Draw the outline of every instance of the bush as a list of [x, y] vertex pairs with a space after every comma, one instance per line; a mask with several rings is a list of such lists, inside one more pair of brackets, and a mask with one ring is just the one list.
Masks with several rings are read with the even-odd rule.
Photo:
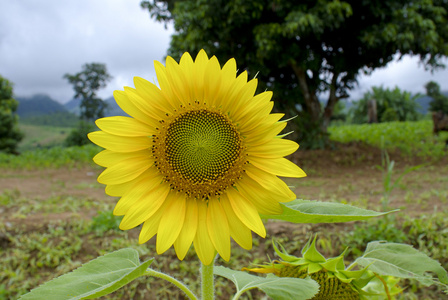
[[95, 126], [93, 124], [83, 121], [81, 121], [78, 125], [78, 127], [72, 130], [68, 137], [66, 139], [64, 143], [64, 145], [68, 147], [75, 146], [81, 146], [91, 144], [90, 140], [87, 138], [87, 134], [95, 130]]
[[402, 91], [397, 87], [392, 90], [381, 87], [373, 87], [371, 91], [365, 93], [362, 99], [354, 103], [354, 105], [349, 112], [349, 118], [352, 122], [357, 124], [368, 123], [368, 101], [373, 99], [376, 101], [378, 122], [407, 121], [418, 121], [421, 117], [418, 111], [419, 104], [415, 100], [421, 96], [419, 94], [411, 96], [410, 92]]

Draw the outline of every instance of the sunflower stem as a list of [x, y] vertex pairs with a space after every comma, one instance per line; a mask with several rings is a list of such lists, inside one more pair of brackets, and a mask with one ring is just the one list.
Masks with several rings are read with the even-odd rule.
[[214, 262], [209, 265], [204, 265], [201, 261], [201, 284], [202, 300], [213, 300], [214, 298], [214, 277], [213, 272]]
[[181, 290], [192, 300], [198, 300], [197, 295], [196, 297], [193, 293], [185, 284], [178, 280], [164, 273], [159, 272], [149, 268], [146, 271], [146, 275], [147, 275], [159, 278], [167, 281], [178, 287]]

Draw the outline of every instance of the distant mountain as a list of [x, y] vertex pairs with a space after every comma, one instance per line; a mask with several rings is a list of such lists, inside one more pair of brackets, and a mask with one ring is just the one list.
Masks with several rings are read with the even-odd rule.
[[22, 118], [41, 115], [54, 113], [59, 112], [67, 112], [67, 110], [64, 106], [47, 95], [43, 94], [37, 94], [30, 97], [14, 97], [19, 103], [17, 111], [17, 114]]
[[[113, 97], [113, 96], [110, 97], [104, 100], [107, 104], [107, 107], [105, 112], [105, 116], [128, 116], [118, 105]], [[78, 99], [74, 98], [68, 102], [64, 105], [67, 110], [74, 114], [79, 115], [80, 113], [80, 109], [79, 107], [81, 103], [81, 99]]]

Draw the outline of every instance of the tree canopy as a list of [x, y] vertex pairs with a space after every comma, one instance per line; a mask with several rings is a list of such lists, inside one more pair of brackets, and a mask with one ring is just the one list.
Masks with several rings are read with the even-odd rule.
[[18, 102], [13, 98], [13, 86], [11, 82], [5, 78], [0, 75], [0, 150], [9, 153], [16, 153], [18, 144], [23, 138], [24, 134], [19, 130], [18, 125], [18, 117], [16, 111], [18, 106]]
[[353, 123], [368, 123], [368, 102], [375, 99], [377, 110], [378, 122], [405, 121], [416, 121], [421, 117], [418, 112], [419, 104], [415, 101], [422, 95], [418, 94], [412, 95], [407, 91], [403, 91], [396, 87], [393, 89], [385, 88], [381, 87], [372, 87], [372, 90], [365, 93], [362, 99], [354, 103], [349, 112], [350, 118]]
[[82, 71], [73, 75], [69, 74], [65, 74], [64, 76], [73, 86], [75, 93], [74, 98], [81, 98], [81, 102], [80, 106], [81, 110], [81, 119], [92, 120], [99, 118], [104, 117], [104, 111], [106, 107], [106, 103], [101, 99], [97, 97], [97, 91], [102, 88], [106, 87], [108, 81], [112, 80], [112, 76], [107, 71], [106, 64], [96, 63], [91, 63], [82, 65]]
[[425, 84], [426, 94], [432, 98], [432, 100], [430, 103], [430, 110], [434, 112], [439, 112], [439, 111], [445, 114], [448, 114], [448, 97], [441, 93], [439, 84], [433, 81], [429, 81], [429, 82]]
[[[175, 33], [172, 38], [168, 54], [178, 59], [184, 51], [196, 53], [202, 48], [222, 61], [235, 57], [240, 67], [245, 68], [260, 80], [261, 88], [273, 90], [276, 103], [292, 115], [300, 115], [294, 120], [302, 124], [299, 130], [302, 136], [317, 125], [321, 132], [326, 132], [335, 104], [341, 99], [348, 97], [349, 92], [356, 84], [357, 76], [385, 66], [391, 61], [406, 54], [419, 56], [424, 66], [434, 69], [442, 66], [440, 59], [448, 54], [448, 41], [447, 2], [443, 0], [428, 1], [424, 0], [409, 1], [399, 0], [369, 1], [352, 0], [346, 1], [330, 0], [298, 1], [276, 0], [152, 0], [140, 2], [142, 7], [149, 10], [152, 17], [163, 22], [174, 22]], [[318, 101], [325, 96], [327, 101]]]

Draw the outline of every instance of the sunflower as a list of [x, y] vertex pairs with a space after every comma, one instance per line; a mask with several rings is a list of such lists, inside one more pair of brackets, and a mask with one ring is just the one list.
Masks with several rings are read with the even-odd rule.
[[202, 49], [194, 61], [188, 53], [184, 54], [178, 63], [168, 55], [165, 66], [155, 60], [155, 68], [160, 88], [154, 84], [138, 77], [134, 78], [135, 88], [125, 87], [123, 91], [114, 91], [114, 97], [117, 103], [130, 117], [117, 116], [98, 119], [96, 123], [100, 130], [87, 135], [91, 141], [105, 149], [94, 157], [95, 163], [106, 168], [98, 177], [99, 182], [106, 185], [106, 194], [120, 198], [114, 210], [115, 215], [124, 216], [120, 224], [122, 230], [131, 229], [143, 223], [138, 242], [144, 243], [156, 235], [156, 250], [159, 255], [173, 246], [180, 261], [184, 258], [192, 243], [197, 254], [203, 264], [210, 265], [217, 251], [223, 259], [229, 260], [231, 249], [231, 236], [244, 250], [252, 247], [252, 231], [263, 237], [267, 234], [259, 214], [282, 214], [281, 202], [287, 202], [295, 199], [295, 195], [279, 177], [302, 177], [306, 175], [300, 168], [283, 157], [296, 151], [299, 145], [278, 135], [286, 126], [286, 121], [280, 121], [284, 114], [270, 113], [273, 107], [272, 92], [268, 91], [255, 95], [257, 79], [248, 80], [246, 71], [237, 76], [236, 60], [231, 59], [221, 68], [216, 56], [209, 58]]

